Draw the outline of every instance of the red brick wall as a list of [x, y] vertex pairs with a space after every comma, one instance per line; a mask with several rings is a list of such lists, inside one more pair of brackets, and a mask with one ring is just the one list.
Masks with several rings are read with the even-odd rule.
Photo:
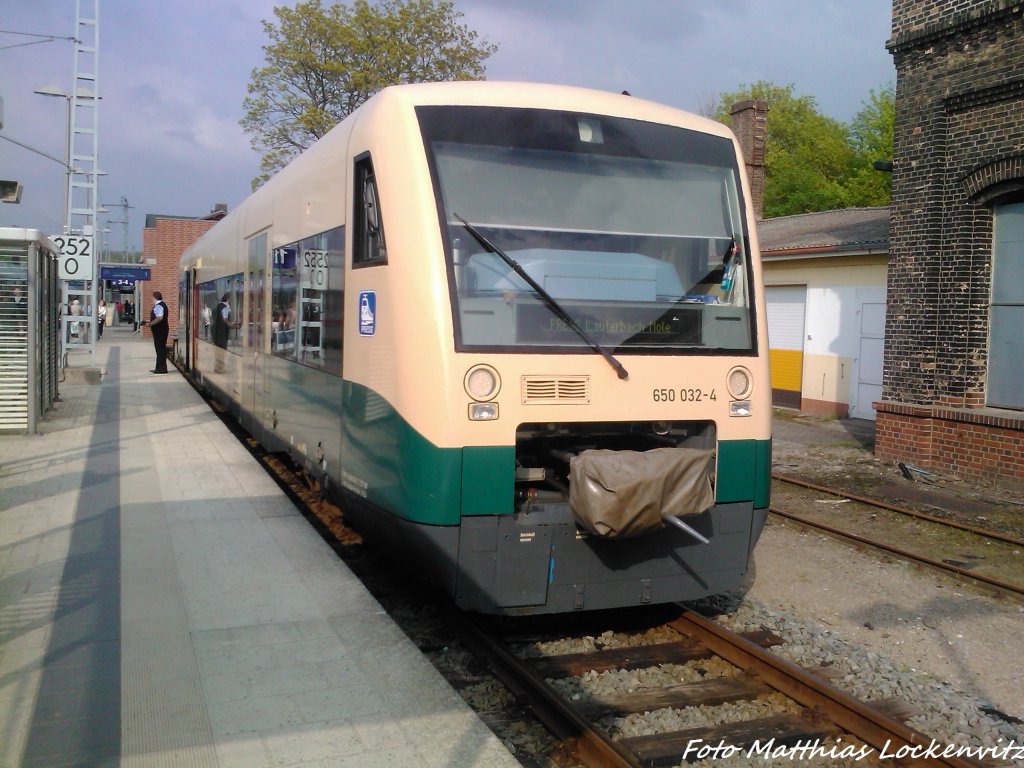
[[993, 228], [992, 202], [1024, 184], [1024, 162], [1018, 162], [1024, 139], [1024, 18], [1020, 3], [991, 0], [893, 0], [892, 37], [886, 44], [896, 67], [895, 113], [890, 246], [882, 402], [877, 403], [876, 454], [955, 476], [1012, 485], [1024, 482], [1024, 413], [985, 408], [988, 374]]
[[730, 110], [731, 118], [731, 127], [735, 134], [740, 145], [747, 173], [752, 198], [751, 202], [757, 219], [761, 219], [763, 215], [763, 192], [765, 177], [765, 161], [764, 161], [768, 104], [762, 100], [748, 100], [732, 105]]
[[[161, 292], [170, 312], [169, 331], [173, 335], [178, 325], [179, 259], [183, 252], [216, 223], [212, 220], [164, 218], [157, 217], [155, 227], [145, 228], [143, 234], [143, 255], [151, 270], [151, 280], [140, 284], [143, 300], [143, 310], [142, 319], [148, 319], [153, 303], [152, 292], [157, 289]], [[150, 334], [147, 327], [143, 333]]]
[[875, 437], [875, 455], [882, 459], [900, 461], [956, 478], [969, 478], [1011, 488], [1024, 488], [1024, 417], [1014, 417], [989, 409], [961, 409], [938, 406], [932, 407], [881, 402], [873, 404], [878, 409]]

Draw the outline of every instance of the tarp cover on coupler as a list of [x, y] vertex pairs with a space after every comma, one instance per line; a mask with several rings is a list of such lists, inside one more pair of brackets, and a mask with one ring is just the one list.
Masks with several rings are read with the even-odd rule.
[[675, 516], [698, 514], [713, 506], [714, 498], [709, 474], [714, 451], [686, 448], [658, 448], [644, 452], [604, 450], [585, 450], [570, 460], [570, 506], [578, 523], [594, 535], [605, 538], [634, 537], [664, 526], [662, 512]]

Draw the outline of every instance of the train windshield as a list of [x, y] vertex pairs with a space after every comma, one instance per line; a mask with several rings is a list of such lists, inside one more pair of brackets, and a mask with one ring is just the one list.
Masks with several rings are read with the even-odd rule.
[[[446, 244], [458, 349], [564, 350], [589, 344], [577, 330], [616, 354], [659, 351], [753, 350], [750, 268], [735, 154], [731, 140], [681, 128], [621, 118], [553, 111], [481, 107], [420, 107], [417, 111], [432, 172]], [[564, 312], [555, 311], [530, 283], [540, 287]]]

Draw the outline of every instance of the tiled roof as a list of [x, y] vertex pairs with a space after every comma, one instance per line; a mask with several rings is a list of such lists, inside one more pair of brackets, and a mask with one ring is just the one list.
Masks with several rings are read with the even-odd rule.
[[820, 248], [824, 250], [861, 246], [866, 247], [886, 247], [889, 239], [889, 207], [854, 208], [795, 215], [762, 220], [758, 224], [758, 233], [761, 251], [766, 253], [796, 249]]

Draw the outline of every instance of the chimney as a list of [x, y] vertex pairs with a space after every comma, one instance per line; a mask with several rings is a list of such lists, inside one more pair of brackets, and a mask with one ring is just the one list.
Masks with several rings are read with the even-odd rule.
[[210, 221], [219, 221], [226, 217], [228, 209], [227, 203], [215, 203], [211, 212], [202, 218], [203, 220]]
[[759, 221], [763, 215], [763, 193], [765, 174], [764, 160], [765, 156], [766, 122], [768, 106], [766, 101], [758, 99], [742, 101], [733, 105], [730, 111], [732, 129], [736, 135], [741, 148], [741, 152], [746, 168], [752, 198], [751, 203], [756, 217]]

